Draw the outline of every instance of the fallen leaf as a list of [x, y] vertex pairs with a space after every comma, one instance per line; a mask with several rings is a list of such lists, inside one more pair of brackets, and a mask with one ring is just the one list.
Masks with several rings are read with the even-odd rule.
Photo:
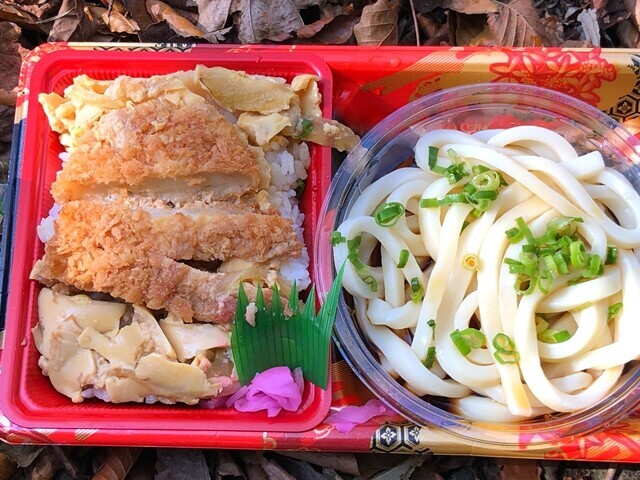
[[87, 6], [84, 0], [63, 0], [58, 16], [53, 25], [49, 34], [48, 41], [84, 41], [91, 37], [97, 30], [102, 22], [101, 14], [105, 9], [91, 5]]
[[553, 32], [550, 32], [548, 26], [541, 21], [536, 10], [533, 5], [532, 0], [512, 0], [509, 4], [496, 2], [498, 9], [497, 13], [489, 13], [487, 22], [497, 45], [505, 47], [557, 46], [553, 38]]
[[146, 0], [146, 7], [152, 19], [156, 22], [166, 22], [173, 32], [174, 32], [181, 37], [189, 38], [187, 37], [203, 38], [205, 37], [205, 33], [179, 14], [169, 5], [159, 0]]
[[354, 28], [354, 32], [358, 45], [369, 45], [373, 46], [388, 45], [398, 45], [398, 29], [397, 25], [400, 0], [377, 0], [374, 4], [364, 7], [360, 21]]
[[22, 59], [22, 55], [26, 53], [22, 48], [18, 42], [22, 30], [15, 24], [8, 22], [2, 22], [0, 25], [0, 68], [3, 73], [0, 77], [0, 105], [6, 105], [11, 106], [15, 105], [20, 67]]
[[197, 26], [205, 32], [208, 33], [219, 31], [223, 29], [227, 21], [230, 12], [231, 2], [233, 0], [220, 0], [216, 1], [204, 0], [195, 0], [198, 8]]
[[127, 18], [120, 12], [113, 10], [111, 12], [107, 11], [102, 14], [102, 19], [111, 32], [116, 33], [134, 34], [140, 31], [140, 27], [135, 20]]
[[429, 17], [424, 15], [419, 14], [417, 17], [420, 28], [422, 32], [427, 38], [431, 38], [436, 36], [441, 27], [436, 21]]
[[601, 40], [599, 27], [595, 9], [585, 9], [578, 15], [577, 20], [581, 23], [585, 38], [589, 42], [595, 47], [600, 47]]
[[145, 3], [139, 0], [123, 0], [123, 4], [125, 9], [129, 14], [131, 19], [139, 26], [140, 30], [144, 31], [148, 26], [154, 23], [146, 8]]
[[640, 33], [636, 27], [633, 24], [631, 20], [626, 20], [617, 26], [616, 33], [618, 37], [622, 47], [629, 48], [640, 48]]
[[93, 475], [93, 480], [123, 480], [131, 469], [141, 452], [141, 448], [123, 447], [108, 447], [107, 454], [103, 466]]
[[527, 460], [517, 459], [503, 459], [498, 462], [501, 472], [501, 478], [504, 480], [508, 480], [516, 478], [519, 480], [539, 480], [538, 467], [536, 463]]
[[18, 445], [0, 444], [0, 450], [3, 450], [6, 455], [20, 467], [24, 468], [30, 465], [45, 448], [42, 446]]
[[623, 4], [626, 11], [630, 14], [630, 18], [636, 28], [640, 25], [640, 4], [635, 0], [623, 0]]
[[[196, 0], [166, 0], [165, 3], [166, 3], [170, 6], [175, 9], [179, 9], [183, 10], [198, 6], [196, 5]], [[213, 0], [216, 1], [218, 0]]]
[[328, 0], [292, 0], [293, 5], [299, 10], [302, 10], [312, 6], [317, 6], [321, 7], [328, 2], [326, 1]]
[[317, 34], [308, 43], [324, 45], [338, 45], [345, 44], [352, 40], [355, 26], [359, 20], [358, 16], [350, 15], [339, 15], [332, 22], [327, 25]]
[[449, 11], [449, 37], [454, 45], [459, 46], [495, 46], [495, 41], [487, 25], [485, 15], [467, 15], [458, 13], [455, 11]]
[[498, 4], [492, 0], [476, 0], [472, 2], [465, 0], [445, 0], [442, 5], [443, 8], [453, 10], [459, 13], [470, 15], [496, 13], [500, 10]]
[[293, 4], [292, 0], [242, 0], [241, 4], [238, 28], [238, 37], [242, 43], [258, 43], [265, 39], [271, 38], [283, 34], [288, 34], [295, 31], [305, 26], [297, 8]]
[[17, 464], [8, 457], [4, 452], [0, 452], [0, 478], [5, 479], [13, 478], [14, 475], [18, 468]]
[[202, 451], [201, 450], [177, 449], [169, 449], [157, 448], [157, 454], [156, 469], [157, 473], [155, 480], [210, 480], [210, 473]]
[[281, 466], [277, 462], [270, 460], [263, 456], [260, 459], [260, 465], [266, 474], [269, 479], [274, 480], [296, 480], [296, 478], [291, 475]]
[[4, 2], [0, 2], [0, 21], [5, 21], [14, 22], [20, 25], [31, 25], [35, 24], [38, 20], [38, 18], [25, 10], [14, 5], [11, 5]]
[[303, 38], [311, 38], [321, 31], [324, 27], [333, 21], [335, 17], [325, 17], [304, 26], [296, 30], [296, 36]]

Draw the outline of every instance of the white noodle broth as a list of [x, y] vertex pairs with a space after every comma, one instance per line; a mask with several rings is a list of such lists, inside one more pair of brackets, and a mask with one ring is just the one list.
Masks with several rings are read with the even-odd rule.
[[471, 135], [455, 130], [434, 130], [424, 134], [415, 146], [416, 167], [405, 167], [391, 172], [365, 188], [331, 238], [336, 269], [344, 265], [343, 287], [353, 296], [357, 320], [363, 333], [376, 349], [384, 369], [416, 395], [448, 398], [451, 411], [473, 420], [514, 422], [556, 412], [570, 412], [589, 408], [607, 397], [622, 378], [625, 365], [640, 356], [640, 324], [633, 317], [640, 307], [640, 196], [622, 174], [607, 166], [598, 150], [581, 155], [562, 135], [538, 126], [523, 126], [500, 130], [486, 130]]

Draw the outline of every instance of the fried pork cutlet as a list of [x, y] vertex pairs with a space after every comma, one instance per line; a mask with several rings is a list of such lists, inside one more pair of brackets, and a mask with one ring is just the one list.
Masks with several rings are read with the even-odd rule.
[[52, 186], [52, 194], [57, 203], [120, 191], [170, 196], [173, 200], [184, 198], [206, 198], [221, 199], [238, 197], [248, 192], [254, 192], [268, 184], [268, 168], [258, 149], [249, 146], [243, 135], [212, 105], [205, 103], [192, 103], [177, 106], [165, 99], [155, 99], [136, 106], [113, 110], [103, 116], [78, 138], [77, 148], [73, 151]]
[[240, 258], [262, 263], [278, 256], [299, 255], [302, 247], [290, 221], [277, 215], [264, 215], [231, 203], [217, 203], [196, 208], [165, 209], [157, 207], [133, 207], [124, 202], [110, 204], [89, 200], [66, 202], [62, 207], [54, 224], [54, 233], [45, 245], [45, 255], [34, 266], [31, 277], [51, 287], [61, 282], [79, 290], [106, 293], [134, 304], [142, 304], [153, 309], [165, 309], [188, 321], [193, 317], [203, 322], [226, 323], [232, 320], [236, 303], [237, 286], [243, 274], [203, 272], [175, 260], [204, 260]]
[[156, 253], [174, 260], [197, 260], [206, 261], [239, 258], [256, 263], [266, 262], [274, 258], [299, 257], [303, 247], [298, 238], [292, 221], [273, 212], [265, 214], [249, 204], [225, 202], [218, 202], [173, 208], [132, 204], [124, 201], [109, 203], [93, 200], [78, 200], [63, 204], [56, 220], [54, 238], [56, 247], [68, 251], [99, 247], [115, 253], [130, 249]]
[[155, 253], [140, 256], [140, 252], [133, 250], [117, 253], [94, 246], [92, 250], [63, 253], [47, 244], [44, 257], [35, 264], [30, 277], [52, 288], [61, 283], [86, 291], [107, 293], [130, 303], [144, 305], [152, 309], [163, 309], [176, 315], [186, 322], [190, 322], [194, 318], [203, 322], [226, 324], [232, 321], [235, 313], [238, 276], [230, 273], [214, 273], [204, 272]]

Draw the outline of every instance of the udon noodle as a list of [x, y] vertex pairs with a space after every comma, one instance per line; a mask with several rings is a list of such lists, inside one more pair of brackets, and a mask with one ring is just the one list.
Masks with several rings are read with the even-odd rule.
[[475, 420], [515, 421], [555, 412], [569, 412], [587, 408], [606, 398], [621, 378], [625, 364], [640, 355], [640, 323], [634, 317], [640, 310], [640, 198], [631, 183], [620, 173], [606, 165], [598, 150], [580, 155], [570, 143], [555, 132], [540, 127], [523, 126], [502, 130], [487, 130], [471, 135], [452, 130], [435, 130], [422, 135], [415, 148], [416, 167], [398, 168], [365, 188], [332, 238], [336, 268], [345, 264], [343, 286], [354, 298], [357, 321], [378, 352], [382, 367], [417, 395], [449, 398], [455, 412]]

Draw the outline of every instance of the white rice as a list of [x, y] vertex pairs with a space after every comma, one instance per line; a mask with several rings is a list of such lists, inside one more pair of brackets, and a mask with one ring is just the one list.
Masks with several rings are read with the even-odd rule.
[[42, 219], [39, 226], [37, 228], [37, 233], [40, 240], [44, 243], [48, 242], [53, 237], [55, 232], [54, 223], [57, 218], [62, 206], [58, 204], [54, 204], [52, 208], [51, 208], [47, 217]]
[[[295, 190], [298, 180], [307, 180], [307, 170], [310, 165], [310, 156], [308, 146], [304, 143], [292, 145], [289, 150], [283, 150], [265, 153], [265, 157], [271, 168], [271, 185], [268, 189], [269, 199], [274, 207], [278, 209], [283, 217], [291, 218], [299, 239], [303, 243], [303, 228], [304, 214], [300, 212]], [[301, 258], [291, 258], [281, 263], [280, 275], [291, 282], [295, 281], [299, 290], [307, 289], [311, 283], [309, 271], [309, 256], [306, 246], [303, 246]]]

